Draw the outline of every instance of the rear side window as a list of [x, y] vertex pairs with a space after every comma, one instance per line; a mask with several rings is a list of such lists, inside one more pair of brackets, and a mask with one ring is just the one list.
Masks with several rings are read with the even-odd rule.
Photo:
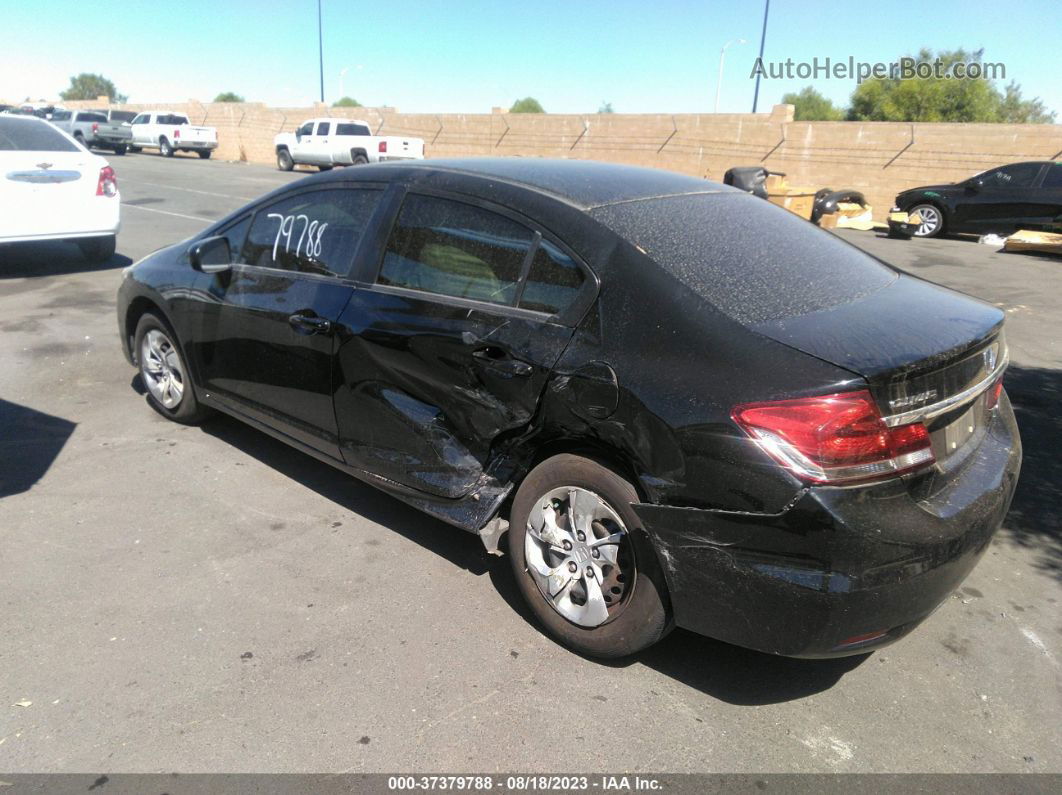
[[43, 121], [33, 121], [22, 118], [0, 118], [0, 151], [44, 151], [75, 152], [80, 151], [77, 145], [68, 139], [48, 123]]
[[568, 307], [576, 298], [584, 281], [584, 273], [572, 258], [548, 241], [543, 239], [535, 253], [526, 283], [519, 304], [521, 308], [552, 314], [558, 314]]
[[535, 237], [529, 229], [505, 217], [478, 207], [436, 197], [410, 195], [405, 200], [386, 247], [378, 283], [437, 294], [501, 304], [511, 304], [514, 300], [523, 265]]
[[339, 123], [337, 126], [337, 135], [362, 136], [368, 136], [371, 134], [369, 128], [363, 125], [355, 124], [349, 124]]
[[322, 122], [318, 124], [317, 131], [316, 135], [328, 135], [330, 131], [330, 123], [326, 122]]
[[380, 191], [359, 189], [338, 189], [302, 193], [282, 199], [256, 212], [239, 261], [247, 264], [320, 275], [347, 276], [355, 249], [370, 219]]
[[1055, 163], [1050, 166], [1043, 180], [1042, 187], [1054, 189], [1062, 188], [1062, 163]]
[[133, 119], [132, 124], [147, 124], [149, 118], [147, 114], [140, 114]]
[[591, 215], [631, 243], [639, 247], [663, 270], [727, 315], [748, 325], [780, 320], [855, 301], [890, 284], [896, 277], [895, 272], [828, 232], [823, 231], [794, 214], [748, 194], [729, 190], [718, 193], [675, 196], [608, 205], [591, 210]]

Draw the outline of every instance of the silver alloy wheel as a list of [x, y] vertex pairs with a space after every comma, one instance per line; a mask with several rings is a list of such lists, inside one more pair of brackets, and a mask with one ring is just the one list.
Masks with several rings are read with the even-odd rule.
[[910, 212], [919, 214], [921, 218], [921, 223], [914, 236], [925, 237], [935, 234], [940, 228], [942, 221], [942, 216], [940, 211], [933, 205], [925, 204], [913, 208]]
[[181, 402], [185, 386], [185, 377], [179, 354], [170, 339], [159, 329], [151, 329], [144, 335], [141, 345], [140, 360], [142, 379], [153, 397], [167, 409], [175, 409]]
[[633, 563], [629, 554], [621, 554], [621, 545], [626, 541], [627, 531], [620, 517], [600, 496], [584, 488], [567, 486], [552, 490], [539, 498], [529, 516], [524, 548], [527, 567], [544, 598], [560, 615], [579, 626], [597, 627], [609, 620], [626, 601], [633, 585]]

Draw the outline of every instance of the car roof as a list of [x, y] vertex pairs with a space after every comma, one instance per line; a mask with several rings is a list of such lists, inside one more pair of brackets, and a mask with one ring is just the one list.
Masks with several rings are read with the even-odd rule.
[[[407, 177], [441, 172], [465, 176], [479, 182], [500, 181], [552, 196], [584, 209], [622, 202], [668, 196], [728, 192], [734, 189], [712, 181], [664, 170], [596, 161], [514, 157], [468, 157], [402, 161], [358, 167], [355, 172], [359, 179], [383, 179], [394, 181]], [[351, 173], [346, 169], [321, 174], [322, 179], [350, 179]]]

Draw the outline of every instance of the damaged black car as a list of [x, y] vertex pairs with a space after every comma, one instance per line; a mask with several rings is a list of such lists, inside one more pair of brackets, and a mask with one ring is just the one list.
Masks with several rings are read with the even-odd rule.
[[186, 241], [154, 253], [127, 270], [117, 300], [120, 338], [155, 410], [178, 422], [197, 423], [215, 410], [231, 415], [480, 538], [490, 552], [508, 551], [519, 589], [546, 632], [582, 654], [614, 658], [646, 648], [676, 626], [765, 652], [810, 657], [861, 653], [898, 639], [926, 618], [976, 565], [1006, 513], [1018, 478], [1021, 450], [1013, 412], [1001, 384], [1008, 357], [1000, 309], [898, 272], [788, 212], [736, 189], [670, 172], [583, 161], [484, 158], [383, 164], [321, 173], [276, 190]]

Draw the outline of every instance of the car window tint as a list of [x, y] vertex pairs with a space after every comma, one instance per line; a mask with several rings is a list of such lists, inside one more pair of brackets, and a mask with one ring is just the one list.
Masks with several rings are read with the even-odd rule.
[[47, 122], [27, 120], [20, 118], [0, 119], [0, 151], [50, 151], [73, 152], [81, 151], [79, 147]]
[[71, 116], [71, 112], [67, 111], [57, 111], [52, 114], [52, 121], [64, 121], [68, 120]]
[[897, 278], [895, 272], [853, 246], [788, 211], [749, 194], [729, 190], [725, 192], [665, 197], [607, 205], [591, 210], [590, 214], [643, 252], [660, 266], [661, 275], [670, 275], [725, 314], [745, 324], [777, 321], [855, 301], [889, 285]]
[[322, 122], [318, 124], [317, 131], [317, 135], [325, 135], [329, 134], [330, 130], [330, 123], [326, 122]]
[[985, 186], [991, 188], [1013, 188], [1030, 187], [1041, 169], [1041, 163], [1023, 163], [1003, 167], [987, 173], [984, 178]]
[[[88, 112], [83, 112], [78, 114], [77, 121], [86, 122], [105, 122], [107, 121], [105, 116], [98, 113]], [[53, 118], [54, 120], [54, 113]]]
[[135, 117], [131, 123], [134, 124], [146, 124], [148, 120], [148, 116], [146, 114], [142, 114]]
[[227, 239], [229, 244], [230, 252], [235, 260], [239, 260], [239, 256], [248, 232], [252, 219], [252, 215], [248, 215], [232, 224], [219, 234]]
[[313, 131], [313, 122], [307, 122], [299, 128], [298, 133], [300, 135], [312, 135]]
[[363, 125], [353, 124], [347, 124], [341, 123], [337, 125], [337, 135], [345, 135], [356, 136], [360, 135], [365, 136], [371, 135], [369, 129]]
[[1051, 188], [1053, 189], [1062, 188], [1062, 163], [1056, 163], [1051, 165], [1046, 174], [1042, 184], [1042, 188]]
[[524, 261], [533, 240], [533, 233], [522, 225], [495, 213], [458, 202], [434, 197], [411, 195], [405, 201], [387, 244], [378, 283], [451, 296], [503, 304], [512, 304]]
[[307, 273], [346, 276], [356, 247], [376, 205], [379, 191], [371, 190], [349, 189], [345, 190], [325, 190], [299, 194], [283, 199], [257, 211], [246, 241], [243, 246], [240, 261], [248, 264]]
[[519, 305], [522, 308], [553, 314], [557, 314], [569, 306], [577, 295], [584, 281], [584, 273], [573, 259], [547, 240], [542, 240], [535, 254]]

